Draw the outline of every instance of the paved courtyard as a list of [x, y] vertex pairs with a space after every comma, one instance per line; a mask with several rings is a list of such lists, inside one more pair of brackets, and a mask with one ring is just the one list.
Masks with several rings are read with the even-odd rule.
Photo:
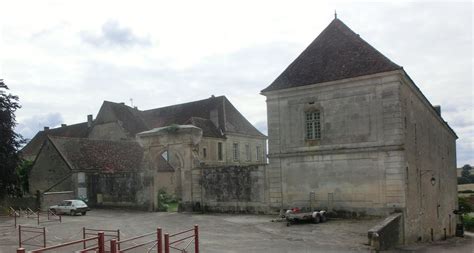
[[[82, 239], [82, 227], [102, 229], [120, 229], [122, 239], [154, 231], [159, 225], [166, 233], [172, 233], [192, 228], [193, 224], [198, 224], [200, 229], [200, 242], [201, 252], [357, 252], [371, 252], [367, 244], [366, 232], [371, 227], [381, 220], [380, 219], [346, 220], [333, 220], [320, 224], [304, 224], [287, 227], [285, 222], [271, 222], [274, 216], [257, 215], [203, 214], [160, 213], [114, 210], [93, 210], [85, 216], [63, 216], [63, 223], [45, 223], [48, 246], [62, 242]], [[0, 229], [0, 252], [14, 252], [18, 244], [18, 230], [11, 229]], [[442, 252], [460, 252], [456, 251], [448, 251], [455, 246], [460, 248], [474, 246], [472, 238], [468, 239], [456, 238], [454, 242], [441, 244]], [[19, 223], [23, 225], [36, 225], [34, 219], [20, 218]], [[405, 248], [406, 251], [419, 250], [427, 250], [427, 245], [419, 245], [415, 248]], [[73, 252], [80, 247], [71, 247], [66, 250], [57, 252]], [[146, 250], [137, 250], [136, 252], [146, 252]], [[30, 250], [35, 247], [26, 247]]]

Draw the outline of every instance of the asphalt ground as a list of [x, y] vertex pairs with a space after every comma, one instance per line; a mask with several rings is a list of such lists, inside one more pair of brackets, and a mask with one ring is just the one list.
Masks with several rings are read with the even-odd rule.
[[[182, 213], [165, 213], [99, 209], [88, 212], [86, 216], [63, 216], [62, 223], [54, 222], [42, 223], [46, 230], [47, 246], [82, 239], [82, 228], [120, 230], [122, 240], [154, 231], [159, 227], [163, 228], [163, 233], [171, 234], [193, 228], [194, 223], [199, 226], [201, 252], [312, 252], [372, 252], [367, 244], [367, 230], [383, 219], [335, 219], [319, 224], [297, 224], [287, 227], [285, 222], [271, 222], [277, 217], [265, 215], [200, 214]], [[413, 245], [400, 248], [390, 252], [429, 252], [433, 249], [437, 252], [474, 252], [474, 238], [468, 235], [464, 238], [454, 238], [438, 243]], [[18, 245], [18, 229], [10, 228], [0, 228], [0, 253], [7, 252], [16, 252]], [[82, 248], [82, 243], [59, 250], [46, 252], [73, 252]], [[22, 217], [18, 219], [20, 225], [37, 226], [35, 219], [29, 219]], [[140, 248], [130, 252], [147, 252], [147, 248]], [[176, 245], [181, 248], [187, 246], [188, 240]], [[29, 242], [41, 244], [41, 239], [37, 238]], [[148, 237], [133, 243], [143, 242], [153, 239]], [[130, 243], [122, 245], [122, 249], [135, 244]], [[187, 252], [194, 252], [191, 242]], [[26, 246], [27, 251], [38, 247]]]

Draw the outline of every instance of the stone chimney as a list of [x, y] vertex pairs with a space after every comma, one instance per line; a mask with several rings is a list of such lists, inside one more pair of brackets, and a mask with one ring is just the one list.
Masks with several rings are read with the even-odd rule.
[[67, 125], [68, 124], [63, 124], [65, 123], [61, 124], [61, 127], [66, 127]]
[[440, 105], [437, 105], [433, 106], [433, 107], [438, 115], [439, 116], [441, 117], [441, 106]]
[[88, 127], [91, 127], [92, 125], [93, 119], [93, 115], [91, 114], [89, 115], [87, 115], [87, 123]]
[[44, 131], [48, 131], [50, 128], [48, 126], [44, 126]]

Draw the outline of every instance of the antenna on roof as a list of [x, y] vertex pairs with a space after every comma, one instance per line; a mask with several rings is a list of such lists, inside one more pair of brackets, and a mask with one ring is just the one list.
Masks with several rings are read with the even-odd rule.
[[129, 99], [131, 103], [131, 107], [133, 108], [134, 107], [133, 104], [133, 98], [131, 98]]
[[334, 13], [335, 19], [337, 19], [337, 13], [336, 9]]

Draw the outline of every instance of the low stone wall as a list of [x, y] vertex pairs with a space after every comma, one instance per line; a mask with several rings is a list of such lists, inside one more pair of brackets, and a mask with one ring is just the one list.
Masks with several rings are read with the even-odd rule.
[[2, 207], [0, 210], [1, 211], [7, 210], [9, 207], [13, 207], [15, 209], [19, 209], [19, 208], [23, 209], [30, 208], [34, 210], [38, 209], [39, 207], [39, 202], [36, 197], [32, 197], [14, 198], [7, 197], [0, 201], [0, 206]]
[[369, 245], [373, 247], [376, 250], [385, 250], [397, 245], [403, 243], [402, 230], [403, 215], [400, 213], [396, 213], [389, 216], [383, 221], [372, 228], [368, 232], [368, 239]]
[[56, 205], [60, 203], [61, 201], [69, 199], [74, 199], [75, 197], [74, 192], [72, 191], [63, 191], [59, 192], [46, 192], [42, 194], [41, 199], [41, 210], [45, 211], [48, 210], [49, 206]]
[[193, 211], [227, 212], [238, 213], [264, 213], [268, 207], [265, 201], [265, 165], [250, 165], [248, 166], [206, 167], [197, 169], [193, 171]]

